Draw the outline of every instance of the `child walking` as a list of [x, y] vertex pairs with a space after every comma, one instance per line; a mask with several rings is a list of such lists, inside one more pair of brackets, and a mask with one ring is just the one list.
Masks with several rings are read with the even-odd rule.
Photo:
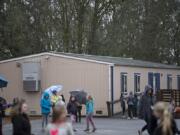
[[[77, 111], [77, 106], [76, 101], [74, 96], [71, 96], [69, 102], [67, 106], [68, 114], [70, 114], [70, 118], [73, 125], [76, 121]], [[76, 131], [76, 129], [73, 130]]]
[[52, 122], [53, 123], [48, 124], [47, 128], [46, 129], [45, 135], [74, 135], [72, 127], [72, 125], [66, 121], [66, 115], [67, 115], [65, 106], [63, 105], [56, 105], [53, 107]]
[[89, 124], [90, 122], [93, 128], [92, 132], [95, 132], [96, 130], [96, 128], [93, 120], [94, 106], [94, 102], [92, 96], [88, 96], [88, 98], [86, 104], [86, 120], [87, 124], [86, 127], [87, 125], [85, 132], [88, 132], [90, 130], [89, 128]]
[[48, 124], [48, 120], [51, 109], [51, 102], [50, 97], [48, 93], [44, 93], [42, 98], [41, 101], [40, 105], [41, 105], [42, 119], [42, 127], [43, 131], [44, 129], [47, 125]]
[[159, 119], [159, 123], [153, 135], [175, 135], [180, 133], [177, 127], [175, 120], [173, 118], [171, 113], [169, 109], [169, 105], [166, 103], [162, 102], [158, 102], [158, 104], [157, 102], [153, 108], [154, 112], [154, 115], [157, 116], [155, 117]]

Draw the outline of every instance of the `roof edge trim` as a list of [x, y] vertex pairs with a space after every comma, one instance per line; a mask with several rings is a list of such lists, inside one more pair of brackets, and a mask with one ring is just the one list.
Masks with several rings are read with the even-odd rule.
[[45, 55], [55, 56], [58, 57], [71, 59], [84, 61], [96, 63], [110, 65], [114, 65], [114, 63], [103, 62], [103, 61], [92, 60], [84, 58], [79, 58], [71, 56], [67, 56], [62, 54], [57, 54], [49, 52], [43, 52], [45, 53], [34, 54], [26, 56], [25, 56], [14, 58], [9, 59], [0, 61], [0, 64], [9, 62], [21, 60], [29, 58], [37, 57]]
[[111, 65], [112, 65], [113, 67], [114, 63], [110, 63], [101, 61], [93, 60], [84, 58], [80, 58], [71, 56], [67, 56], [62, 54], [48, 53], [47, 54], [49, 55], [63, 58], [73, 59], [77, 60], [90, 62], [102, 64]]

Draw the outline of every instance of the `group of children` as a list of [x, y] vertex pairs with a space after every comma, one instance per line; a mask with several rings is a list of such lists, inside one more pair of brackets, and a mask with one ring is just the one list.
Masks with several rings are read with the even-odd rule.
[[144, 120], [146, 124], [141, 128], [143, 129], [138, 130], [138, 134], [141, 135], [142, 135], [146, 129], [149, 134], [150, 135], [173, 135], [180, 134], [180, 132], [177, 127], [174, 118], [175, 104], [173, 99], [171, 99], [170, 103], [160, 102], [158, 102], [157, 103], [155, 94], [151, 86], [150, 85], [146, 85], [145, 88], [144, 93], [138, 97], [136, 94], [134, 96], [132, 92], [131, 91], [127, 97], [126, 96], [125, 98], [123, 94], [121, 94], [120, 100], [122, 111], [123, 116], [125, 116], [126, 106], [127, 104], [128, 114], [128, 119], [131, 119], [139, 117], [140, 119]]
[[[78, 118], [80, 122], [81, 120], [81, 113], [82, 105], [80, 105], [80, 102], [79, 104], [74, 96], [71, 96], [68, 104], [67, 107], [68, 114], [70, 115], [71, 121], [73, 125], [76, 121], [77, 123], [77, 120]], [[92, 132], [95, 132], [96, 130], [96, 128], [93, 120], [94, 106], [94, 102], [92, 97], [90, 96], [88, 96], [86, 103], [86, 122], [87, 126], [85, 130], [84, 131], [88, 132], [90, 130], [89, 128], [89, 124], [90, 122], [93, 128]], [[76, 129], [73, 130], [76, 131]], [[78, 116], [77, 113], [79, 114]], [[79, 116], [79, 118], [77, 117]]]
[[[58, 96], [56, 92], [53, 92], [53, 94], [50, 98], [50, 96], [48, 93], [44, 93], [42, 98], [41, 101], [42, 119], [42, 129], [44, 130], [45, 127], [47, 127], [46, 130], [46, 134], [49, 135], [53, 135], [54, 132], [60, 133], [56, 135], [62, 135], [60, 134], [67, 135], [72, 135], [74, 131], [75, 132], [77, 131], [74, 127], [75, 122], [81, 122], [81, 116], [82, 104], [79, 103], [75, 96], [71, 96], [66, 108], [66, 106], [65, 101], [62, 96]], [[93, 128], [92, 132], [96, 132], [96, 128], [93, 119], [92, 120], [94, 109], [94, 102], [92, 97], [90, 96], [88, 96], [86, 103], [86, 118], [87, 126], [85, 130], [83, 131], [89, 131], [89, 124], [90, 122]], [[48, 119], [49, 115], [51, 112], [52, 109], [52, 123], [48, 125]], [[71, 124], [68, 124], [66, 121], [66, 115], [69, 114], [71, 122]], [[66, 134], [64, 133], [65, 131], [66, 133]]]
[[128, 119], [130, 119], [137, 118], [138, 116], [138, 110], [139, 100], [137, 95], [135, 94], [134, 96], [132, 92], [130, 92], [128, 97], [124, 97], [124, 96], [125, 95], [121, 94], [120, 100], [122, 112], [123, 117], [125, 117], [126, 107], [126, 103], [128, 106]]
[[[51, 96], [47, 93], [43, 93], [40, 103], [41, 107], [42, 115], [42, 128], [44, 132], [45, 135], [74, 135], [75, 130], [76, 131], [73, 127], [73, 125], [77, 118], [77, 116], [79, 105], [82, 109], [82, 105], [79, 104], [74, 96], [71, 96], [68, 104], [66, 108], [66, 106], [65, 101], [63, 96], [58, 96], [57, 92], [53, 92], [52, 96]], [[11, 119], [13, 127], [13, 135], [33, 135], [31, 132], [31, 125], [30, 120], [27, 113], [28, 109], [28, 105], [27, 105], [25, 100], [21, 99], [22, 100], [16, 99], [15, 99], [12, 106], [11, 117]], [[94, 109], [94, 102], [92, 97], [88, 95], [86, 103], [86, 119], [87, 125], [85, 130], [83, 130], [87, 132], [91, 130], [90, 129], [89, 124], [91, 124], [93, 128], [92, 132], [96, 132], [96, 128], [93, 119], [92, 120]], [[52, 109], [52, 121], [48, 124], [48, 119], [51, 112]], [[69, 114], [71, 119], [71, 123], [67, 122], [67, 114]]]
[[[71, 96], [66, 108], [65, 101], [62, 96], [58, 96], [56, 92], [53, 92], [53, 95], [50, 97], [49, 93], [44, 93], [41, 100], [42, 118], [42, 124], [43, 130], [45, 127], [45, 135], [74, 135], [75, 128], [73, 128], [73, 125], [76, 121], [77, 117], [78, 107], [81, 106], [77, 101], [76, 97]], [[172, 99], [172, 104], [167, 103], [163, 102], [155, 102], [155, 97], [153, 93], [151, 86], [147, 85], [143, 94], [138, 102], [139, 106], [139, 118], [143, 119], [146, 124], [138, 132], [139, 135], [142, 135], [145, 130], [151, 135], [173, 135], [180, 134], [180, 132], [178, 129], [172, 113], [174, 109], [172, 106], [174, 104]], [[27, 113], [28, 107], [25, 100], [15, 99], [12, 105], [11, 118], [12, 123], [13, 127], [13, 135], [32, 135], [31, 130], [31, 126], [29, 118]], [[88, 132], [90, 129], [90, 123], [93, 128], [92, 132], [96, 132], [96, 128], [93, 120], [94, 106], [94, 102], [92, 97], [88, 95], [86, 103], [86, 128], [84, 131]], [[123, 99], [123, 104], [126, 104], [125, 101], [126, 100], [129, 107], [134, 110], [136, 96], [135, 97], [131, 92], [128, 97]], [[48, 117], [52, 109], [52, 120], [48, 125]], [[69, 114], [71, 119], [72, 124], [67, 122], [67, 114]], [[135, 111], [131, 112], [134, 116], [134, 112]], [[122, 101], [122, 96], [121, 99]]]

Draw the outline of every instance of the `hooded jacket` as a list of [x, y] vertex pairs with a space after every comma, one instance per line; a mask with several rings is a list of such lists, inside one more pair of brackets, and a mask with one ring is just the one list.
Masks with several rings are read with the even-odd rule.
[[13, 132], [13, 135], [31, 135], [31, 126], [30, 121], [27, 115], [27, 114], [22, 113], [24, 114], [19, 114], [12, 117]]
[[76, 101], [70, 101], [67, 106], [68, 115], [69, 114], [71, 114], [76, 115], [77, 113], [77, 106]]
[[152, 109], [151, 108], [154, 104], [154, 100], [153, 96], [149, 95], [148, 92], [151, 88], [152, 89], [153, 88], [149, 85], [146, 85], [145, 88], [144, 93], [141, 98], [140, 103], [140, 109], [139, 107], [140, 113], [139, 111], [140, 118], [144, 119], [145, 120], [149, 119], [151, 117], [152, 113]]
[[42, 115], [43, 114], [49, 114], [51, 110], [51, 102], [50, 97], [48, 93], [44, 93], [43, 96], [42, 100], [41, 98], [41, 104], [40, 102], [41, 108]]
[[92, 100], [90, 100], [86, 102], [86, 114], [89, 114], [94, 112], [94, 101]]

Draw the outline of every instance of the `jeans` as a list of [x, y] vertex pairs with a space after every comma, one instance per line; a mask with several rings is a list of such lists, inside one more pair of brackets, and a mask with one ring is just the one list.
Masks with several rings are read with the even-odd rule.
[[42, 128], [46, 127], [48, 123], [49, 114], [42, 114]]
[[121, 106], [122, 110], [122, 114], [124, 117], [125, 113], [125, 106]]
[[89, 129], [89, 122], [92, 126], [94, 130], [96, 128], [93, 120], [93, 113], [90, 113], [86, 115], [87, 129]]
[[133, 108], [134, 110], [133, 106], [134, 105], [128, 105], [128, 117], [133, 118]]
[[76, 118], [76, 122], [81, 122], [81, 114], [82, 106], [78, 106], [78, 109]]
[[137, 106], [134, 106], [134, 114], [133, 112], [135, 118], [136, 116], [137, 118]]

